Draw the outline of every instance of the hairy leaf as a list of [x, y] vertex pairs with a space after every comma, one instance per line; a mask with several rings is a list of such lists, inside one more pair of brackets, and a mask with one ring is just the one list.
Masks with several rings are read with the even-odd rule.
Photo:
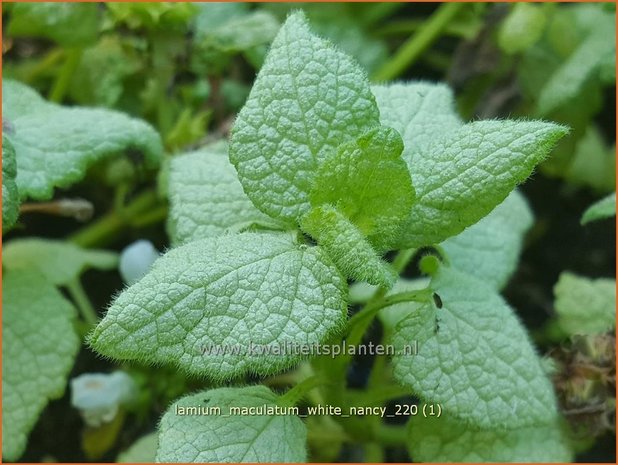
[[[316, 34], [331, 41], [348, 54], [355, 58], [364, 69], [370, 72], [375, 70], [379, 66], [388, 58], [388, 48], [384, 40], [376, 37], [371, 28], [372, 24], [381, 19], [377, 17], [362, 19], [364, 5], [356, 3], [349, 4], [338, 2], [327, 2], [318, 3], [304, 2], [293, 7], [296, 8], [301, 7]], [[263, 7], [274, 13], [280, 18], [284, 19], [289, 12], [291, 4], [279, 3], [264, 3]], [[388, 4], [393, 9], [397, 9], [397, 4]]]
[[319, 167], [310, 196], [310, 203], [315, 206], [327, 204], [336, 205], [337, 209], [354, 224], [363, 235], [380, 251], [387, 250], [398, 235], [402, 223], [406, 218], [414, 199], [414, 191], [406, 164], [401, 157], [403, 146], [400, 136], [394, 129], [381, 127], [373, 129], [353, 142], [343, 144], [334, 152], [329, 155]]
[[4, 233], [10, 230], [17, 220], [19, 213], [19, 195], [17, 186], [15, 181], [17, 170], [16, 166], [15, 151], [9, 138], [3, 132], [2, 141], [2, 229]]
[[[474, 278], [447, 267], [440, 267], [431, 283], [431, 287], [440, 299], [442, 305], [426, 304], [399, 322], [394, 331], [393, 342], [395, 346], [394, 375], [399, 381], [411, 387], [415, 393], [428, 402], [441, 404], [445, 414], [484, 428], [514, 428], [528, 426], [547, 421], [556, 416], [556, 403], [552, 387], [543, 370], [540, 361], [523, 327], [503, 299], [490, 287]], [[398, 349], [418, 340], [419, 354], [411, 356], [398, 354]]]
[[451, 418], [445, 417], [438, 418], [417, 416], [410, 419], [408, 430], [409, 437], [408, 448], [413, 459], [418, 462], [455, 462], [482, 463], [486, 462], [509, 463], [550, 462], [559, 463], [569, 462], [574, 458], [570, 446], [558, 422], [554, 421], [533, 426], [506, 430], [494, 429], [479, 429]]
[[126, 450], [119, 454], [116, 460], [117, 463], [154, 463], [158, 446], [158, 432], [154, 432], [141, 437], [137, 440]]
[[[250, 386], [239, 388], [223, 388], [206, 391], [184, 397], [172, 405], [163, 417], [160, 424], [159, 447], [156, 458], [158, 462], [206, 463], [235, 463], [306, 462], [306, 430], [304, 424], [298, 417], [291, 415], [255, 415], [234, 413], [234, 408], [260, 408], [276, 406], [277, 396], [264, 386]], [[177, 413], [180, 409], [197, 408], [220, 408], [220, 414], [212, 415], [181, 415]]]
[[74, 308], [44, 277], [33, 271], [10, 271], [3, 274], [2, 317], [3, 336], [2, 341], [3, 371], [2, 394], [2, 447], [3, 459], [11, 461], [17, 460], [25, 449], [29, 433], [49, 400], [61, 397], [64, 391], [67, 377], [79, 348], [79, 340], [73, 328]]
[[13, 239], [3, 249], [3, 266], [9, 270], [35, 270], [42, 274], [49, 282], [58, 285], [67, 285], [89, 267], [105, 270], [116, 268], [118, 261], [118, 255], [113, 252], [102, 250], [87, 250], [68, 242], [37, 238]]
[[492, 120], [470, 123], [422, 149], [410, 167], [416, 194], [416, 199], [398, 245], [404, 248], [436, 244], [459, 233], [485, 216], [504, 200], [517, 184], [523, 181], [530, 175], [536, 164], [543, 160], [551, 150], [555, 142], [567, 133], [567, 129], [555, 124], [537, 121], [497, 121]]
[[171, 250], [155, 262], [147, 275], [122, 293], [111, 305], [106, 316], [91, 335], [90, 343], [101, 354], [120, 359], [136, 359], [147, 362], [176, 364], [185, 371], [215, 379], [231, 378], [249, 372], [268, 374], [287, 368], [302, 358], [298, 352], [277, 350], [286, 344], [316, 344], [341, 328], [346, 316], [346, 282], [321, 248], [295, 244], [288, 234], [266, 234], [244, 233], [196, 241]]
[[395, 271], [385, 262], [379, 256], [373, 248], [365, 239], [359, 229], [334, 207], [330, 205], [324, 205], [313, 209], [303, 218], [301, 223], [303, 230], [310, 234], [326, 251], [344, 275], [357, 281], [366, 281], [370, 283], [390, 288], [398, 277]]
[[462, 124], [456, 113], [453, 94], [449, 87], [443, 84], [437, 84], [411, 81], [406, 83], [398, 83], [387, 85], [373, 85], [371, 89], [376, 99], [380, 112], [380, 119], [383, 124], [397, 130], [402, 136], [404, 143], [403, 157], [408, 165], [412, 178], [413, 184], [416, 188], [417, 174], [414, 167], [423, 160], [418, 160], [421, 149], [426, 147], [445, 135], [459, 128]]
[[502, 289], [516, 268], [522, 247], [523, 236], [533, 224], [533, 217], [524, 197], [518, 191], [514, 191], [488, 215], [456, 236], [450, 238], [441, 244], [452, 267], [459, 269], [497, 289]]
[[[384, 40], [374, 38], [360, 27], [357, 19], [344, 16], [333, 16], [334, 12], [324, 11], [322, 21], [314, 15], [309, 14], [311, 22], [318, 34], [330, 40], [347, 53], [354, 57], [364, 69], [371, 73], [375, 70], [388, 59], [389, 51]], [[325, 3], [313, 5], [323, 10], [331, 4]]]
[[614, 192], [590, 206], [584, 213], [581, 219], [581, 224], [584, 225], [591, 222], [612, 217], [616, 215], [616, 193]]
[[270, 216], [294, 223], [309, 210], [309, 195], [318, 165], [342, 143], [355, 139], [379, 123], [379, 114], [365, 74], [348, 56], [339, 51], [326, 41], [311, 35], [302, 13], [293, 13], [281, 28], [257, 77], [247, 102], [239, 114], [232, 132], [230, 150], [230, 159], [236, 168], [245, 191], [255, 205]]
[[553, 290], [556, 298], [555, 309], [558, 315], [558, 321], [561, 327], [569, 334], [597, 334], [610, 330], [616, 326], [616, 284], [615, 279], [602, 278], [594, 280], [567, 272], [562, 272]]
[[152, 167], [157, 165], [162, 154], [162, 146], [159, 136], [149, 124], [112, 110], [64, 107], [44, 101], [36, 92], [24, 85], [15, 81], [3, 80], [3, 115], [14, 127], [13, 143], [17, 157], [17, 184], [21, 198], [50, 199], [55, 187], [67, 187], [83, 178], [89, 166], [106, 157], [136, 151], [143, 157], [146, 165]]
[[194, 240], [221, 235], [236, 227], [253, 223], [270, 224], [274, 221], [255, 208], [244, 192], [234, 168], [228, 160], [226, 144], [212, 147], [206, 147], [198, 151], [177, 156], [171, 159], [168, 186], [168, 192], [170, 203], [170, 213], [168, 218], [167, 229], [173, 243], [178, 244]]

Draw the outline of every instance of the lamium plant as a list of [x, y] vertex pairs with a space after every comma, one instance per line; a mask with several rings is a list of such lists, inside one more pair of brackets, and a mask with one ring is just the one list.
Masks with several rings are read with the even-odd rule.
[[[453, 93], [446, 84], [417, 81], [372, 84], [357, 60], [314, 33], [303, 12], [292, 12], [277, 31], [244, 104], [234, 120], [230, 136], [164, 159], [160, 137], [150, 125], [110, 109], [68, 108], [45, 100], [26, 85], [6, 79], [3, 85], [3, 230], [16, 223], [24, 199], [49, 200], [56, 188], [64, 188], [83, 178], [87, 169], [127, 151], [135, 154], [139, 171], [160, 168], [160, 190], [170, 203], [165, 223], [170, 245], [160, 256], [151, 243], [141, 242], [124, 252], [120, 262], [127, 286], [113, 298], [101, 320], [85, 304], [78, 278], [85, 268], [110, 269], [119, 264], [115, 253], [35, 238], [13, 240], [4, 248], [3, 435], [5, 460], [19, 459], [35, 421], [49, 399], [60, 396], [80, 339], [72, 326], [75, 310], [56, 287], [66, 288], [90, 324], [80, 335], [98, 356], [123, 366], [150, 365], [181, 373], [201, 387], [175, 399], [160, 420], [155, 436], [144, 438], [159, 462], [273, 462], [336, 461], [345, 443], [358, 444], [367, 461], [384, 461], [384, 448], [402, 445], [415, 462], [567, 462], [573, 460], [574, 448], [551, 381], [553, 366], [539, 355], [525, 326], [501, 294], [517, 266], [524, 238], [535, 220], [523, 194], [517, 189], [551, 153], [556, 143], [570, 132], [564, 125], [538, 119], [500, 119], [464, 121], [456, 113]], [[362, 387], [350, 385], [355, 350], [364, 344], [376, 318], [381, 323], [380, 344], [394, 352], [376, 356]], [[35, 297], [37, 318], [50, 317], [49, 338], [18, 310]], [[25, 367], [40, 366], [45, 350], [57, 357], [31, 390]], [[584, 223], [615, 212], [615, 197], [608, 198], [585, 215]], [[602, 329], [615, 326], [605, 298], [598, 308]], [[385, 413], [399, 399], [398, 423], [388, 422]], [[558, 283], [563, 297], [566, 279], [581, 279], [567, 275]], [[47, 131], [44, 147], [34, 129]]]
[[[193, 375], [236, 386], [210, 390], [180, 399], [178, 405], [242, 406], [297, 403], [309, 389], [322, 387], [325, 401], [344, 402], [346, 363], [339, 359], [309, 361], [307, 378], [282, 396], [265, 387], [245, 386], [247, 374], [261, 377], [278, 374], [304, 361], [295, 353], [249, 355], [225, 350], [204, 354], [203, 347], [338, 344], [344, 339], [357, 344], [375, 313], [392, 305], [389, 339], [397, 349], [418, 340], [419, 354], [393, 357], [393, 377], [426, 403], [442, 405], [444, 419], [410, 417], [409, 448], [416, 460], [476, 460], [567, 461], [571, 455], [561, 431], [553, 388], [523, 327], [498, 292], [515, 266], [521, 239], [530, 222], [529, 209], [515, 189], [549, 153], [555, 142], [567, 133], [566, 127], [543, 121], [490, 120], [464, 124], [454, 112], [451, 92], [443, 85], [420, 82], [370, 86], [364, 71], [348, 56], [326, 41], [312, 34], [302, 13], [293, 13], [279, 31], [232, 130], [231, 141], [174, 158], [169, 169], [170, 233], [176, 246], [155, 262], [147, 276], [118, 295], [88, 340], [95, 351], [114, 359], [171, 364]], [[306, 427], [299, 418], [178, 416], [173, 405], [160, 421], [158, 462], [306, 461]], [[400, 272], [418, 248], [435, 247], [441, 259], [424, 259], [429, 280], [425, 288], [392, 293]], [[364, 309], [350, 319], [348, 315], [349, 280], [378, 286]], [[383, 259], [385, 252], [400, 251], [392, 264]], [[492, 239], [499, 242], [494, 250], [486, 247]], [[478, 249], [485, 249], [486, 256], [477, 259]], [[438, 309], [432, 295], [442, 299]], [[539, 447], [530, 448], [530, 437]]]

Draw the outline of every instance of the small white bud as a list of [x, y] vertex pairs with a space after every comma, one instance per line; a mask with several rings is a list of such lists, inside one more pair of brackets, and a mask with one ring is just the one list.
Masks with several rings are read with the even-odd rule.
[[126, 247], [121, 254], [119, 268], [120, 273], [124, 281], [128, 284], [133, 284], [146, 274], [153, 263], [160, 255], [158, 251], [149, 240], [138, 240]]

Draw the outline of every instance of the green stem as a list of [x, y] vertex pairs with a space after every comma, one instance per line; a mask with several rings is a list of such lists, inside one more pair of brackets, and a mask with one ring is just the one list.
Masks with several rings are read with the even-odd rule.
[[[351, 354], [344, 354], [334, 360], [329, 358], [319, 357], [315, 359], [313, 363], [315, 368], [320, 372], [327, 376], [331, 383], [325, 387], [324, 392], [327, 399], [331, 404], [336, 405], [342, 404], [344, 400], [344, 394], [346, 369], [352, 358]], [[374, 294], [361, 311], [348, 322], [348, 328], [346, 341], [351, 345], [356, 345], [361, 341], [364, 334], [371, 323], [372, 318], [379, 309], [397, 302], [392, 299], [385, 302], [383, 300], [389, 289], [380, 286], [374, 293]], [[401, 250], [395, 258], [392, 263], [393, 268], [399, 273], [404, 270], [408, 263], [415, 253], [415, 249]]]
[[49, 100], [53, 102], [59, 103], [63, 100], [70, 83], [72, 77], [81, 59], [82, 53], [82, 48], [76, 48], [68, 51], [65, 61], [54, 83], [49, 95]]
[[401, 250], [396, 256], [393, 261], [391, 265], [395, 270], [400, 275], [405, 269], [409, 262], [416, 253], [418, 249], [412, 248], [410, 249]]
[[26, 83], [30, 83], [35, 80], [38, 76], [54, 67], [62, 58], [64, 55], [64, 51], [60, 48], [54, 48], [49, 52], [37, 63], [31, 68], [29, 68], [24, 80]]
[[124, 182], [116, 186], [114, 193], [114, 197], [113, 206], [114, 210], [118, 212], [123, 211], [127, 195], [129, 193], [130, 187], [128, 183]]
[[[385, 377], [385, 373], [386, 363], [387, 357], [383, 355], [379, 355], [374, 358], [374, 362], [370, 372], [369, 377], [367, 381], [367, 385], [368, 389], [378, 386], [383, 384]], [[382, 343], [382, 341], [379, 342]]]
[[67, 289], [71, 297], [75, 303], [83, 318], [88, 324], [94, 326], [98, 320], [97, 314], [88, 297], [84, 290], [79, 278], [75, 278], [67, 284]]
[[131, 226], [133, 219], [138, 215], [150, 211], [157, 203], [157, 194], [153, 191], [145, 191], [124, 207], [121, 212], [111, 211], [94, 222], [70, 236], [69, 240], [83, 247], [102, 246], [113, 242], [119, 232], [126, 228]]
[[438, 8], [424, 24], [422, 28], [402, 45], [393, 57], [380, 68], [377, 71], [372, 77], [372, 81], [387, 81], [396, 78], [407, 68], [412, 65], [415, 61], [440, 35], [443, 30], [451, 21], [464, 5], [463, 3], [443, 3]]
[[151, 211], [145, 213], [131, 220], [131, 226], [138, 229], [146, 227], [160, 222], [167, 218], [169, 209], [167, 205], [162, 205], [159, 207], [155, 208]]
[[304, 380], [289, 390], [282, 396], [278, 400], [278, 405], [284, 407], [288, 407], [296, 405], [305, 395], [315, 388], [324, 384], [324, 380], [318, 376], [313, 376]]
[[[361, 341], [364, 331], [373, 317], [382, 309], [399, 303], [410, 302], [429, 302], [433, 292], [429, 289], [422, 289], [420, 290], [410, 291], [394, 294], [369, 304], [364, 307], [361, 311], [356, 314], [349, 320], [347, 329], [348, 335], [347, 342], [351, 345], [357, 344]], [[362, 327], [362, 333], [357, 329]]]

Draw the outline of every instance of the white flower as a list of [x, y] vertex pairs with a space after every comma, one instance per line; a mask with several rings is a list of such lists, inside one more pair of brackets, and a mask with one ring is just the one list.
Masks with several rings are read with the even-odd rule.
[[135, 395], [136, 386], [133, 380], [126, 372], [117, 371], [109, 374], [101, 373], [87, 373], [71, 379], [71, 404], [79, 410], [86, 424], [92, 427], [96, 427], [113, 420], [117, 413], [120, 405], [131, 402]]

